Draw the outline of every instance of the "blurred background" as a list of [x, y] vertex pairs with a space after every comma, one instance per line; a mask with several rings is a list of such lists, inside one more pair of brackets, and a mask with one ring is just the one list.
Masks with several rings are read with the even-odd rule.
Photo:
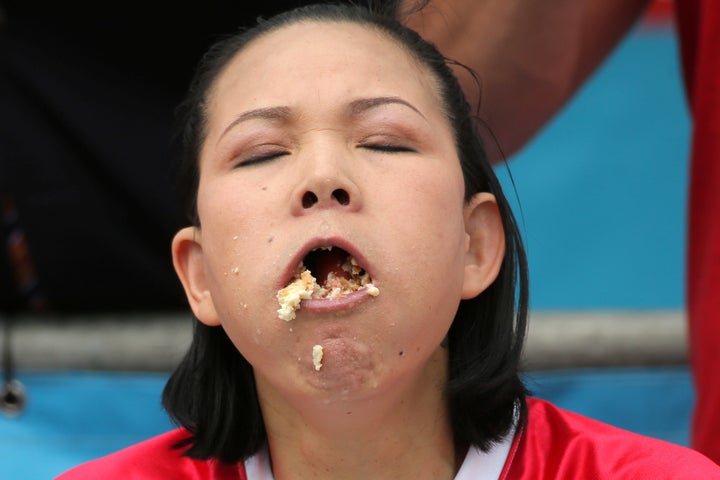
[[[536, 394], [564, 407], [633, 431], [686, 445], [693, 394], [687, 367], [684, 315], [684, 255], [689, 119], [682, 89], [671, 2], [655, 0], [648, 13], [577, 96], [526, 148], [497, 169], [525, 236], [531, 271], [531, 319], [526, 361], [528, 386]], [[0, 416], [0, 476], [10, 473], [12, 478], [50, 478], [73, 466], [172, 428], [160, 406], [160, 393], [171, 369], [189, 343], [193, 319], [181, 308], [147, 308], [115, 313], [67, 312], [57, 315], [8, 309], [2, 333], [3, 375], [9, 393]]]

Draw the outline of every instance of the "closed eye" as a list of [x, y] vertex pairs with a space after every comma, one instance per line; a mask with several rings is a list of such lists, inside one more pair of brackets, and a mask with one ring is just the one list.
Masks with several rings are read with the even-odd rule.
[[258, 165], [269, 162], [282, 156], [290, 154], [286, 151], [277, 151], [264, 154], [252, 156], [241, 160], [237, 163], [236, 168], [253, 166], [254, 165]]
[[388, 153], [394, 153], [415, 152], [415, 150], [409, 147], [402, 145], [392, 144], [376, 143], [374, 144], [363, 144], [359, 147], [367, 149], [371, 150]]

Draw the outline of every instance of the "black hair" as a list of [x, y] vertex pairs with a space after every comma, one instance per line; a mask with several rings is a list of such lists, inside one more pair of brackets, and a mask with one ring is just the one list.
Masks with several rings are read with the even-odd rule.
[[[505, 255], [498, 277], [481, 295], [461, 302], [447, 337], [449, 368], [445, 395], [456, 445], [473, 445], [485, 450], [505, 436], [514, 424], [520, 429], [526, 421], [525, 388], [518, 374], [526, 327], [528, 304], [528, 269], [520, 233], [509, 204], [490, 164], [478, 132], [478, 125], [459, 84], [444, 58], [435, 47], [398, 22], [394, 2], [381, 2], [383, 8], [342, 4], [318, 4], [298, 8], [259, 22], [257, 26], [224, 39], [212, 47], [202, 59], [184, 103], [179, 108], [184, 156], [180, 176], [185, 211], [189, 222], [199, 227], [196, 205], [199, 152], [205, 137], [206, 117], [205, 100], [215, 80], [234, 56], [251, 42], [266, 33], [301, 21], [350, 22], [374, 28], [398, 42], [434, 76], [447, 117], [452, 128], [464, 178], [466, 202], [478, 192], [490, 192], [496, 196], [505, 234]], [[163, 404], [173, 420], [188, 430], [191, 435], [177, 447], [185, 447], [185, 455], [195, 458], [235, 462], [253, 455], [267, 441], [251, 367], [234, 346], [221, 327], [208, 327], [196, 321], [194, 335], [190, 349], [168, 381], [163, 393]]]

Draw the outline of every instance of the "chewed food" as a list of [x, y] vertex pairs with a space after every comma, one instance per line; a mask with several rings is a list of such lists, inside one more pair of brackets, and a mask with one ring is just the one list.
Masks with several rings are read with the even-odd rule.
[[277, 298], [281, 308], [277, 310], [279, 318], [289, 322], [296, 317], [295, 311], [299, 308], [301, 300], [311, 298], [313, 292], [317, 285], [316, 279], [312, 275], [309, 270], [304, 269], [297, 278], [284, 288], [277, 292]]
[[[379, 296], [379, 290], [372, 282], [370, 275], [359, 266], [354, 258], [342, 249], [330, 247], [322, 247], [312, 251], [304, 260], [299, 263], [292, 279], [288, 285], [278, 291], [277, 297], [280, 307], [277, 311], [279, 318], [288, 321], [293, 320], [303, 300], [308, 299], [324, 299], [341, 298], [359, 290], [365, 288], [371, 296]], [[311, 273], [311, 269], [317, 272], [317, 278]]]

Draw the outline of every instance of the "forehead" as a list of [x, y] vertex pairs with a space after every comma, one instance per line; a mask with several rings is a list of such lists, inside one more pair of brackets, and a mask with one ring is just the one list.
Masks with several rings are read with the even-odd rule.
[[372, 26], [343, 21], [301, 21], [269, 32], [254, 40], [233, 58], [215, 82], [209, 96], [211, 112], [220, 113], [228, 106], [227, 98], [232, 97], [234, 107], [256, 108], [275, 103], [285, 105], [301, 99], [330, 100], [339, 96], [356, 97], [398, 95], [429, 109], [442, 111], [435, 76], [396, 40]]

